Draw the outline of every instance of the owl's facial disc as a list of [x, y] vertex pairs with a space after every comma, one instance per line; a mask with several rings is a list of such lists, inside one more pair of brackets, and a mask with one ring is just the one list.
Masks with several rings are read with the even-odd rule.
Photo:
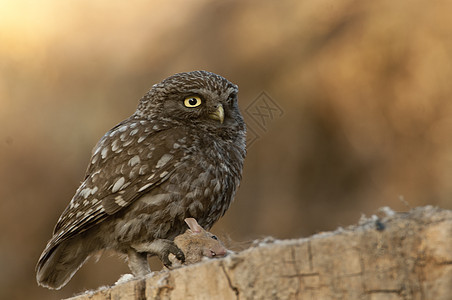
[[223, 104], [219, 104], [216, 110], [208, 115], [208, 117], [214, 120], [218, 120], [221, 124], [223, 124], [224, 118], [224, 109], [222, 105]]

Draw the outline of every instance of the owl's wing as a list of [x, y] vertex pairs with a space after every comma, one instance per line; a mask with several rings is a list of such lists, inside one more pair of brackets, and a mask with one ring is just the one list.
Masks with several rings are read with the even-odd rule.
[[148, 120], [127, 119], [108, 132], [99, 142], [93, 150], [92, 158], [87, 170], [85, 180], [78, 189], [70, 203], [59, 219], [54, 231], [54, 235], [46, 249], [50, 249], [61, 242], [88, 229], [108, 216], [113, 214], [128, 206], [135, 200], [168, 179], [184, 156], [179, 148], [181, 143], [186, 143], [186, 138], [179, 128], [168, 128]]

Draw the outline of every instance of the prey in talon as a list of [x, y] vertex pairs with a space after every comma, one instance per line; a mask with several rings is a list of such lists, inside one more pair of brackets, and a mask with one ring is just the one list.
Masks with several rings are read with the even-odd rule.
[[185, 221], [189, 228], [185, 232], [174, 239], [174, 242], [178, 248], [182, 250], [185, 256], [185, 261], [181, 260], [176, 256], [170, 254], [169, 258], [172, 263], [172, 265], [167, 268], [172, 268], [184, 265], [194, 264], [203, 260], [204, 259], [225, 257], [230, 252], [221, 241], [217, 237], [200, 226], [194, 218], [186, 218]]

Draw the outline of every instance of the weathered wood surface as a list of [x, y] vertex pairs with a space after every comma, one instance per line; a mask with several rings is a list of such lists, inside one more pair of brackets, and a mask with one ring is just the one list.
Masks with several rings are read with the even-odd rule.
[[71, 298], [75, 300], [134, 299], [367, 299], [371, 300], [414, 299], [452, 299], [452, 211], [429, 207], [419, 207], [407, 213], [392, 213], [389, 209], [380, 219], [376, 216], [361, 220], [360, 224], [331, 232], [318, 234], [308, 238], [260, 243], [255, 247], [223, 259], [213, 260], [167, 272], [158, 273], [151, 277], [134, 280], [108, 288]]

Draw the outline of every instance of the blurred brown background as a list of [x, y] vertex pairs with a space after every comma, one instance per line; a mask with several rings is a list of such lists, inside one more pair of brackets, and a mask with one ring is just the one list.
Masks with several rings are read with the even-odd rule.
[[[240, 106], [250, 129], [252, 144], [249, 149], [241, 188], [232, 207], [212, 231], [227, 234], [239, 242], [270, 235], [280, 238], [295, 238], [355, 223], [363, 213], [369, 215], [384, 205], [403, 211], [415, 206], [430, 204], [452, 209], [452, 35], [451, 2], [329, 0], [313, 1], [115, 1], [24, 1], [2, 0], [0, 7], [0, 299], [58, 299], [86, 289], [112, 283], [127, 270], [126, 263], [106, 255], [96, 264], [90, 260], [61, 291], [51, 291], [36, 286], [34, 267], [58, 218], [81, 181], [93, 146], [106, 131], [133, 113], [140, 98], [153, 84], [176, 72], [205, 69], [222, 75], [240, 86]], [[268, 111], [262, 101], [277, 109]], [[259, 98], [263, 90], [270, 98]], [[257, 108], [263, 116], [253, 115]]]

